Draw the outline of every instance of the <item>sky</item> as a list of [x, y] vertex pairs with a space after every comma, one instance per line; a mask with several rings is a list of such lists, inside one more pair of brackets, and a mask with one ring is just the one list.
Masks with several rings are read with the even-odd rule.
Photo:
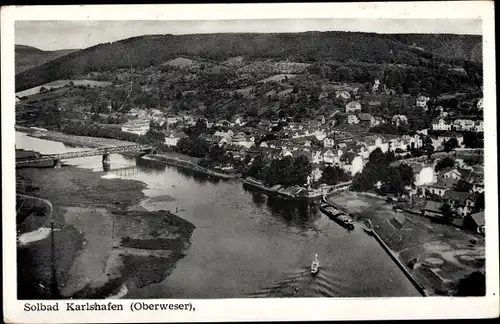
[[418, 33], [433, 34], [438, 33], [482, 35], [481, 19], [358, 19], [338, 18], [336, 19], [264, 19], [242, 20], [198, 20], [194, 21], [182, 20], [149, 20], [105, 21], [101, 20], [71, 21], [15, 21], [15, 43], [25, 45], [33, 46], [43, 50], [81, 49], [103, 43], [112, 42], [136, 36], [152, 34], [192, 34], [209, 33], [248, 32], [261, 33], [319, 31], [342, 31], [384, 33]]

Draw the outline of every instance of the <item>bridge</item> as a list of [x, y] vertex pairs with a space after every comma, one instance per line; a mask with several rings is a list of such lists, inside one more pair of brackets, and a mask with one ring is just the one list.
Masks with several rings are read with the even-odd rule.
[[118, 153], [133, 153], [146, 154], [150, 153], [154, 150], [152, 146], [146, 145], [128, 145], [126, 146], [107, 147], [89, 150], [56, 154], [49, 154], [37, 156], [17, 158], [16, 161], [16, 167], [29, 166], [33, 164], [48, 161], [53, 161], [54, 168], [58, 168], [61, 167], [61, 160], [65, 160], [77, 158], [101, 155], [103, 156], [103, 165], [110, 166], [110, 154]]

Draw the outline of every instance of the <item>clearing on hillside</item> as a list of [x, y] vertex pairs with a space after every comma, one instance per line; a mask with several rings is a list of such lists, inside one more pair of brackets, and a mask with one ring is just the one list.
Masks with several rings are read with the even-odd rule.
[[285, 79], [292, 78], [296, 76], [295, 74], [279, 74], [272, 76], [258, 81], [258, 83], [262, 83], [274, 81], [277, 82], [279, 82]]
[[16, 96], [21, 97], [29, 96], [35, 94], [40, 93], [40, 89], [43, 87], [47, 90], [63, 87], [68, 85], [72, 82], [74, 86], [83, 86], [98, 87], [102, 87], [107, 86], [113, 84], [110, 82], [99, 81], [89, 80], [58, 80], [39, 86], [21, 91], [16, 93]]
[[198, 62], [187, 58], [182, 57], [178, 57], [178, 58], [173, 59], [162, 64], [163, 65], [167, 65], [182, 68], [190, 67], [194, 67], [199, 65]]

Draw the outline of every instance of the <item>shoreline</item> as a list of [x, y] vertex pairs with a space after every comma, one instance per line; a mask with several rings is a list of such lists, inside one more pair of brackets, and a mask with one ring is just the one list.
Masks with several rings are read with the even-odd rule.
[[[377, 198], [366, 196], [359, 193], [348, 192], [342, 195], [332, 197], [328, 200], [332, 205], [340, 207], [359, 222], [370, 220], [372, 235], [380, 244], [408, 277], [412, 277], [411, 281], [417, 284], [419, 292], [424, 292], [426, 296], [452, 296], [456, 291], [456, 285], [460, 279], [482, 267], [479, 259], [484, 258], [484, 239], [453, 226], [437, 223], [420, 215], [406, 212], [400, 213], [394, 212], [385, 202]], [[464, 254], [478, 260], [467, 264], [462, 263], [461, 258]], [[432, 265], [435, 259], [441, 260], [437, 266]], [[477, 244], [470, 245], [470, 240], [478, 240]], [[413, 266], [409, 266], [410, 262]]]
[[[17, 170], [20, 175], [41, 189], [32, 194], [52, 202], [59, 225], [72, 230], [69, 237], [65, 236], [65, 243], [59, 239], [56, 246], [64, 246], [64, 249], [57, 249], [56, 264], [58, 272], [59, 292], [68, 298], [106, 298], [118, 295], [123, 297], [123, 286], [145, 286], [165, 279], [189, 246], [195, 225], [166, 210], [148, 211], [140, 207], [140, 203], [146, 198], [142, 190], [147, 186], [143, 182], [125, 179], [103, 179], [102, 173], [75, 167], [64, 167], [60, 169], [27, 169]], [[48, 281], [48, 270], [51, 249], [42, 249], [38, 241], [22, 247], [23, 253], [18, 269], [24, 269], [23, 263], [29, 263], [33, 265], [26, 274], [31, 278], [30, 282], [24, 282], [23, 291], [32, 291], [31, 296], [22, 296], [26, 299], [39, 298], [36, 283], [42, 281], [45, 285]], [[77, 233], [81, 240], [71, 238]], [[103, 262], [107, 264], [104, 268], [97, 266]], [[39, 257], [40, 253], [49, 255], [44, 258]], [[84, 266], [95, 262], [95, 267]], [[84, 188], [93, 188], [92, 193]], [[172, 234], [178, 238], [171, 239]], [[88, 222], [89, 217], [95, 220]], [[42, 240], [46, 245], [48, 240]], [[156, 250], [158, 244], [161, 250]], [[103, 236], [102, 231], [108, 233]]]
[[[59, 132], [51, 131], [42, 131], [22, 126], [15, 125], [16, 131], [23, 132], [31, 137], [59, 142], [64, 144], [80, 146], [92, 148], [99, 148], [109, 146], [115, 146], [136, 145], [136, 143], [119, 140], [105, 138], [71, 135]], [[160, 154], [148, 154], [144, 156], [154, 160], [160, 161], [170, 165], [185, 168], [211, 176], [217, 177], [224, 180], [236, 179], [240, 178], [240, 175], [227, 174], [215, 171], [201, 166], [191, 161], [192, 158], [188, 156], [183, 157], [183, 155], [179, 153], [175, 153], [175, 157], [166, 153], [162, 153]]]

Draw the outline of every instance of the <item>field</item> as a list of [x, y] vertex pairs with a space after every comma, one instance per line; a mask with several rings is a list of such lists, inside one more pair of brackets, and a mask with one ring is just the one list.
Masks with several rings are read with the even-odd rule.
[[47, 90], [60, 88], [69, 85], [71, 81], [76, 86], [81, 86], [100, 87], [107, 86], [112, 84], [111, 82], [107, 82], [90, 80], [58, 80], [46, 84], [25, 90], [16, 93], [16, 96], [21, 97], [30, 96], [39, 93], [42, 87], [46, 88]]
[[182, 68], [198, 66], [198, 63], [195, 61], [187, 58], [179, 57], [174, 59], [173, 59], [164, 63], [163, 65], [165, 65], [177, 67]]

